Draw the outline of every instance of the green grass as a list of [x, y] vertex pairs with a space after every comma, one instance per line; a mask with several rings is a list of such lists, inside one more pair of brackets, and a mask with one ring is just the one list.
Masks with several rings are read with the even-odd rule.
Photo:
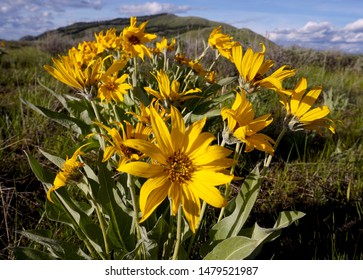
[[[297, 76], [286, 82], [286, 86], [291, 86], [302, 76], [307, 77], [309, 87], [322, 85], [332, 110], [332, 117], [337, 122], [337, 132], [334, 136], [309, 133], [297, 133], [282, 141], [262, 188], [251, 222], [257, 220], [261, 226], [270, 225], [279, 211], [295, 209], [304, 211], [308, 214], [294, 226], [286, 230], [278, 240], [267, 245], [258, 258], [327, 259], [363, 259], [363, 233], [362, 210], [363, 186], [362, 171], [363, 145], [361, 137], [363, 129], [363, 82], [361, 78], [363, 70], [358, 61], [363, 61], [362, 56], [336, 55], [308, 50], [293, 49], [271, 54], [272, 58], [277, 60], [277, 66], [287, 61], [294, 67], [299, 68]], [[54, 110], [60, 110], [59, 105], [44, 88], [39, 85], [38, 81], [57, 92], [67, 92], [67, 88], [58, 83], [43, 70], [43, 65], [50, 62], [50, 55], [33, 45], [20, 45], [15, 43], [6, 47], [6, 54], [0, 55], [0, 96], [2, 100], [0, 107], [0, 170], [1, 204], [0, 211], [4, 217], [1, 223], [0, 258], [12, 258], [10, 247], [15, 245], [36, 246], [22, 239], [17, 231], [24, 229], [50, 229], [59, 239], [72, 240], [71, 231], [66, 227], [50, 222], [44, 217], [43, 210], [45, 196], [43, 188], [33, 175], [27, 163], [24, 151], [39, 157], [38, 147], [61, 156], [63, 151], [72, 145], [70, 133], [24, 106], [20, 99], [28, 100], [33, 103]], [[279, 108], [278, 98], [270, 92], [266, 92], [257, 97], [256, 115], [261, 115], [270, 111], [272, 103], [277, 114], [275, 124], [266, 132], [275, 139], [280, 129], [279, 124], [283, 114]], [[243, 163], [237, 170], [242, 176], [262, 156], [258, 153], [253, 152], [243, 156]], [[230, 68], [218, 64], [220, 71]]]

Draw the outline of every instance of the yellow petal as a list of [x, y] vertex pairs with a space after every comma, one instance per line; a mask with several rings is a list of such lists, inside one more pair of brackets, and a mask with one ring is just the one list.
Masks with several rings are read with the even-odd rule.
[[162, 175], [164, 171], [164, 167], [160, 165], [156, 165], [150, 164], [143, 162], [129, 162], [131, 163], [124, 164], [120, 166], [119, 166], [117, 170], [121, 172], [125, 172], [139, 177], [148, 178], [160, 176]]
[[181, 198], [181, 201], [184, 214], [189, 224], [190, 228], [193, 233], [195, 232], [200, 213], [200, 201], [198, 197], [187, 187], [183, 187], [183, 194]]
[[150, 118], [154, 134], [161, 151], [167, 151], [174, 152], [173, 147], [171, 143], [171, 137], [168, 129], [164, 121], [154, 108], [150, 108]]
[[315, 108], [311, 110], [306, 113], [301, 117], [298, 119], [302, 122], [310, 122], [319, 119], [323, 118], [329, 114], [330, 112], [329, 108], [326, 106], [320, 106], [322, 107]]
[[166, 164], [166, 157], [167, 157], [156, 145], [145, 140], [139, 139], [130, 139], [123, 141], [123, 143], [122, 144], [128, 147], [132, 148], [141, 152], [147, 155], [161, 164]]
[[219, 172], [215, 172], [210, 170], [201, 170], [194, 172], [192, 177], [192, 181], [197, 185], [200, 183], [205, 186], [209, 187], [222, 185], [228, 183], [233, 179], [233, 175], [227, 175]]
[[175, 152], [176, 151], [180, 150], [184, 143], [185, 127], [184, 119], [183, 118], [179, 111], [173, 106], [171, 106], [171, 120], [172, 122], [171, 137], [174, 148]]
[[216, 146], [211, 146], [206, 149], [201, 149], [200, 152], [197, 152], [191, 157], [194, 164], [199, 165], [203, 165], [208, 164], [218, 159], [224, 158], [228, 156], [232, 153], [232, 150], [219, 146], [214, 145]]
[[311, 90], [304, 96], [299, 105], [299, 107], [295, 113], [296, 116], [299, 117], [305, 114], [311, 107], [319, 96], [322, 90], [321, 86]]
[[146, 181], [141, 188], [140, 192], [140, 196], [139, 203], [142, 216], [140, 223], [146, 220], [153, 212], [163, 201], [167, 196], [170, 183], [165, 176], [160, 176], [162, 177], [151, 178]]

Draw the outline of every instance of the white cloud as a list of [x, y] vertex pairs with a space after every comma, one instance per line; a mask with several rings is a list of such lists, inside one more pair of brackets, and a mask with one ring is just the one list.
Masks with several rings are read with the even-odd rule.
[[363, 18], [361, 19], [359, 19], [353, 22], [346, 25], [345, 30], [355, 32], [363, 32]]
[[297, 45], [304, 47], [322, 49], [335, 49], [347, 52], [356, 52], [363, 53], [363, 19], [359, 19], [339, 29], [328, 22], [315, 22], [309, 21], [302, 28], [288, 29], [277, 29], [269, 32], [269, 38], [276, 43], [287, 46], [292, 45]]
[[185, 5], [178, 6], [178, 5], [167, 3], [149, 2], [145, 2], [147, 3], [139, 4], [132, 4], [124, 5], [120, 6], [120, 12], [121, 14], [137, 16], [140, 15], [149, 15], [163, 13], [182, 13], [186, 12], [191, 9], [190, 8], [189, 6]]
[[50, 29], [56, 28], [54, 21], [60, 17], [64, 17], [69, 8], [82, 10], [89, 9], [93, 9], [97, 10], [102, 8], [105, 0], [83, 0], [79, 1], [69, 0], [1, 0], [0, 7], [0, 37], [6, 39], [18, 39], [26, 35], [37, 35]]

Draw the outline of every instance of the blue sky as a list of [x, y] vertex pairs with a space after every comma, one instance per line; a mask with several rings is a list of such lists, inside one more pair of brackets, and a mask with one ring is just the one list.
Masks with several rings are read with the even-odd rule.
[[269, 38], [280, 45], [295, 45], [320, 49], [328, 49], [341, 50], [346, 52], [363, 53], [363, 1], [359, 0], [300, 0], [296, 1], [280, 0], [251, 0], [247, 1], [243, 0], [179, 0], [175, 1], [169, 0], [145, 1], [139, 0], [133, 1], [109, 0], [0, 0], [0, 39], [16, 40], [26, 35], [38, 35], [45, 31], [68, 25], [76, 22], [102, 20], [167, 12], [182, 16], [198, 16], [208, 19], [227, 23], [239, 28], [246, 27]]

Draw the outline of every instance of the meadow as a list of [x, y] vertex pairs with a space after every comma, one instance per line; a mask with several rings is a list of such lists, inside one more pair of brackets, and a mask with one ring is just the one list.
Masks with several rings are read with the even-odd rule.
[[[363, 259], [363, 190], [362, 167], [363, 145], [362, 141], [363, 123], [363, 56], [346, 54], [333, 51], [318, 51], [296, 47], [291, 48], [273, 48], [268, 52], [267, 57], [276, 61], [277, 66], [287, 64], [298, 70], [296, 76], [283, 82], [286, 87], [295, 83], [301, 77], [307, 77], [309, 83], [323, 86], [322, 100], [331, 110], [331, 118], [336, 122], [336, 131], [335, 135], [301, 131], [294, 134], [281, 142], [270, 168], [264, 178], [258, 198], [247, 223], [253, 223], [257, 220], [260, 225], [269, 226], [276, 218], [280, 211], [296, 209], [305, 212], [305, 216], [283, 231], [279, 238], [265, 245], [257, 259]], [[42, 42], [20, 41], [16, 42], [6, 42], [0, 51], [0, 117], [0, 193], [1, 199], [0, 212], [2, 216], [0, 227], [0, 259], [14, 259], [14, 247], [22, 246], [39, 249], [40, 245], [21, 235], [21, 230], [48, 230], [60, 239], [69, 242], [77, 242], [70, 229], [63, 224], [49, 221], [44, 213], [46, 194], [42, 185], [33, 174], [29, 165], [26, 154], [31, 154], [39, 161], [46, 164], [47, 160], [38, 152], [39, 148], [50, 153], [60, 155], [65, 159], [66, 152], [72, 145], [72, 131], [68, 130], [31, 109], [25, 104], [24, 100], [55, 111], [63, 111], [61, 104], [47, 89], [66, 94], [71, 92], [69, 88], [54, 79], [42, 68], [46, 64], [50, 64], [52, 56], [60, 52], [58, 44], [50, 41]], [[264, 92], [255, 99], [258, 115], [264, 114], [273, 108], [278, 108], [279, 100], [268, 92]], [[242, 162], [235, 168], [239, 175], [243, 177], [260, 158], [260, 154], [253, 151], [244, 155]], [[276, 138], [280, 128], [273, 125], [267, 128], [271, 138]], [[226, 65], [217, 65], [219, 71], [231, 71]], [[214, 212], [207, 210], [206, 216], [213, 218]], [[250, 38], [250, 45], [256, 44], [256, 38]], [[190, 49], [196, 49], [194, 44]], [[75, 42], [69, 42], [68, 46]]]

